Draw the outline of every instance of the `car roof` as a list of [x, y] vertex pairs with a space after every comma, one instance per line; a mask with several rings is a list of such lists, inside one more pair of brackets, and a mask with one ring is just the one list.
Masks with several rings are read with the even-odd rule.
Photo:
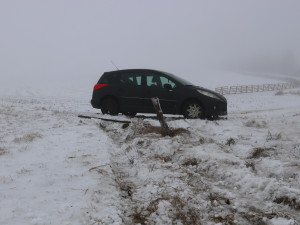
[[[189, 85], [194, 85], [188, 81], [186, 81], [183, 79], [174, 75], [163, 71], [151, 69], [124, 69], [122, 70], [118, 70], [106, 72], [102, 75], [110, 75], [108, 76], [115, 74], [119, 74], [125, 72], [139, 72], [143, 73], [147, 72], [158, 73], [162, 75], [166, 76], [173, 79], [174, 80], [178, 83], [182, 85], [182, 84]], [[141, 75], [143, 75], [142, 73]]]
[[151, 69], [122, 69], [124, 70], [119, 70], [104, 72], [107, 73], [115, 73], [130, 72], [157, 72], [161, 73], [162, 71]]

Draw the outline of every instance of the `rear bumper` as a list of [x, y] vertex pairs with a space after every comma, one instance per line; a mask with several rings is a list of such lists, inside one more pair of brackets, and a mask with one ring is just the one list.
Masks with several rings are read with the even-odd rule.
[[90, 99], [92, 100], [90, 101], [93, 108], [95, 108], [100, 109], [100, 105], [93, 99]]

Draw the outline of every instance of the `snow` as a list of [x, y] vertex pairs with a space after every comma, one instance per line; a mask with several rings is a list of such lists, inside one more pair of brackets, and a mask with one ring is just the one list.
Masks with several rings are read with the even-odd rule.
[[[228, 116], [226, 120], [211, 121], [178, 119], [174, 120], [168, 116], [168, 125], [174, 129], [181, 129], [175, 137], [162, 137], [157, 131], [158, 121], [151, 118], [130, 118], [120, 115], [114, 118], [132, 121], [128, 128], [122, 124], [99, 120], [78, 118], [78, 114], [93, 114], [99, 111], [90, 107], [91, 87], [83, 83], [82, 89], [66, 89], [64, 94], [61, 86], [54, 86], [43, 89], [39, 87], [16, 87], [7, 91], [10, 87], [4, 85], [0, 92], [0, 224], [173, 224], [243, 224], [292, 225], [300, 223], [299, 211], [300, 207], [300, 95], [299, 89], [284, 90], [282, 95], [278, 95], [274, 92], [266, 92], [226, 96], [228, 103]], [[199, 85], [210, 88], [227, 85], [276, 83], [281, 81], [271, 80], [267, 83], [265, 78], [261, 78], [226, 72], [226, 76], [219, 77], [219, 71], [201, 79], [197, 77]]]

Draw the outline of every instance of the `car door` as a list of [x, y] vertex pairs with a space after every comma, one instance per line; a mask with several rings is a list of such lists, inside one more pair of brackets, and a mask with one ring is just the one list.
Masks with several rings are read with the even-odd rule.
[[[154, 97], [158, 97], [160, 102], [161, 107], [164, 113], [175, 113], [176, 111], [176, 101], [174, 93], [174, 89], [177, 85], [167, 77], [158, 73], [150, 72], [145, 75], [145, 88], [144, 92], [145, 100], [145, 108], [147, 112], [151, 113], [155, 113], [155, 111], [151, 99]], [[170, 84], [168, 86], [172, 88], [167, 88], [166, 84]]]
[[120, 79], [120, 85], [117, 91], [118, 91], [118, 95], [120, 100], [120, 108], [122, 112], [140, 112], [139, 107], [143, 108], [143, 101], [142, 94], [143, 96], [142, 78], [141, 74], [137, 74], [137, 73], [133, 71], [131, 72], [122, 73]]

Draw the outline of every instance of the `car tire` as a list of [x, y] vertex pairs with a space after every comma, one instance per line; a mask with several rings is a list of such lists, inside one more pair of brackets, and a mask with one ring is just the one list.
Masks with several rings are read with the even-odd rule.
[[137, 112], [124, 112], [123, 114], [129, 117], [132, 117], [136, 116]]
[[195, 101], [190, 101], [186, 103], [183, 108], [183, 113], [184, 117], [191, 119], [202, 118], [204, 118], [204, 112], [203, 108], [199, 102]]
[[113, 98], [107, 98], [103, 100], [101, 104], [101, 110], [103, 114], [117, 115], [118, 113], [119, 105], [117, 101]]

